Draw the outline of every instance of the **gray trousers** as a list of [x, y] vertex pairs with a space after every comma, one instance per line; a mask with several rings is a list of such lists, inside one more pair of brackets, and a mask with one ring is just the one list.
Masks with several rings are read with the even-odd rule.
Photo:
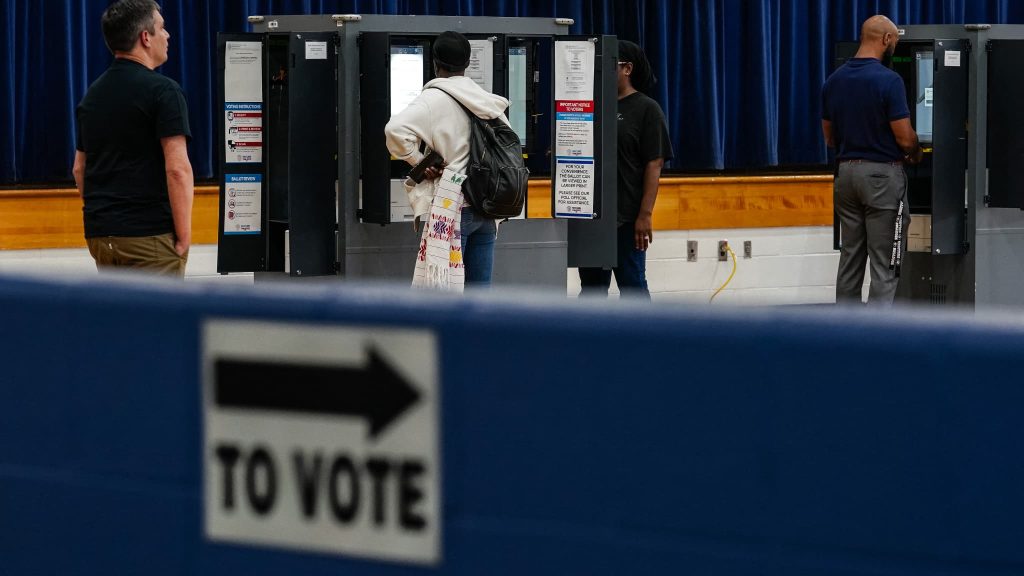
[[[906, 200], [907, 179], [902, 165], [868, 162], [845, 162], [840, 164], [835, 183], [835, 203], [841, 226], [841, 245], [836, 287], [837, 304], [860, 303], [865, 271], [865, 261], [870, 257], [871, 277], [868, 304], [892, 305], [898, 282], [898, 264], [906, 250], [907, 243], [906, 234], [910, 224], [909, 207]], [[897, 217], [902, 206], [902, 224], [897, 246]]]

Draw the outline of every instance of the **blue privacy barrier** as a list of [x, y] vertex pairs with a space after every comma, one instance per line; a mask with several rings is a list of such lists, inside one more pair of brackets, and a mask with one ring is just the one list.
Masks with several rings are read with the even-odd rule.
[[[1024, 391], [1019, 374], [1024, 330], [1003, 324], [902, 315], [854, 315], [831, 311], [712, 311], [438, 296], [332, 284], [293, 290], [85, 280], [53, 284], [8, 278], [0, 282], [0, 574], [21, 574], [588, 575], [659, 574], [895, 574], [1024, 574], [1024, 418]], [[423, 344], [368, 351], [367, 370], [410, 354], [437, 361], [440, 513], [430, 516], [423, 463], [411, 457], [374, 473], [373, 451], [339, 453], [331, 436], [295, 449], [293, 462], [259, 442], [204, 455], [210, 436], [232, 410], [269, 414], [252, 437], [292, 430], [272, 425], [274, 410], [357, 412], [368, 421], [366, 441], [384, 446], [404, 427], [402, 411], [429, 401], [422, 390], [399, 400], [396, 416], [357, 403], [372, 392], [302, 404], [335, 369], [346, 382], [401, 381], [401, 369], [366, 378], [357, 368], [310, 366], [294, 359], [314, 348], [319, 329], [410, 330], [430, 336]], [[337, 524], [356, 509], [359, 473], [369, 534], [350, 543], [355, 555], [326, 552], [310, 541], [310, 551], [208, 536], [209, 507], [268, 519], [287, 505]], [[223, 361], [203, 363], [215, 338], [209, 324], [236, 320], [307, 327], [293, 335], [297, 355], [283, 364], [264, 351], [276, 340], [255, 329], [221, 341]], [[438, 558], [410, 564], [359, 552], [388, 529], [435, 533]], [[291, 464], [300, 474], [295, 495], [283, 492]], [[215, 392], [203, 399], [203, 374], [219, 379]], [[288, 393], [273, 390], [277, 379], [289, 379]], [[219, 495], [204, 504], [204, 487]], [[288, 537], [271, 529], [263, 538]], [[384, 546], [383, 557], [403, 550]]]

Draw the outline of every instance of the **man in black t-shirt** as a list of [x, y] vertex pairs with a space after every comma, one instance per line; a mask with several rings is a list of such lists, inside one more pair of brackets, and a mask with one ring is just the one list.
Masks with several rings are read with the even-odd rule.
[[116, 60], [91, 86], [77, 109], [78, 128], [74, 175], [83, 202], [85, 237], [98, 268], [111, 267], [135, 268], [183, 277], [191, 240], [191, 217], [193, 197], [193, 173], [187, 153], [187, 140], [191, 137], [186, 102], [179, 84], [154, 71], [167, 61], [169, 36], [159, 6], [152, 0], [119, 0], [108, 7], [101, 18], [104, 39]]
[[646, 250], [653, 241], [652, 215], [657, 195], [661, 171], [665, 161], [674, 157], [664, 115], [658, 103], [642, 92], [650, 88], [655, 82], [650, 65], [642, 49], [633, 42], [619, 41], [618, 82], [618, 157], [617, 266], [612, 270], [580, 267], [581, 296], [607, 296], [613, 270], [621, 295], [650, 298], [646, 277]]

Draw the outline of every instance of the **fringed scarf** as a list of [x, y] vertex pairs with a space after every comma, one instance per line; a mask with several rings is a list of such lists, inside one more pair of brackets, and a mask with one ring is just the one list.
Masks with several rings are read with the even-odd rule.
[[462, 292], [464, 288], [464, 270], [461, 240], [461, 211], [463, 204], [462, 184], [466, 176], [445, 168], [443, 175], [437, 180], [427, 223], [423, 230], [419, 247], [412, 286], [458, 292]]

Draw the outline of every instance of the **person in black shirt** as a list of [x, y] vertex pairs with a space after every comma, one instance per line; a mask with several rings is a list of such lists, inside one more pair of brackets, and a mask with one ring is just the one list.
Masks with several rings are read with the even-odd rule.
[[644, 93], [656, 82], [646, 55], [637, 44], [627, 41], [619, 41], [620, 60], [618, 64], [618, 155], [617, 266], [612, 270], [580, 267], [581, 296], [607, 296], [613, 271], [621, 294], [650, 298], [646, 275], [646, 251], [653, 240], [652, 214], [657, 196], [660, 177], [664, 162], [672, 158], [673, 153], [664, 114], [657, 102]]
[[152, 0], [119, 0], [107, 8], [101, 17], [104, 39], [115, 58], [110, 67], [92, 84], [77, 109], [78, 132], [73, 173], [83, 201], [85, 237], [98, 268], [113, 267], [135, 268], [183, 277], [191, 240], [191, 218], [193, 198], [193, 172], [187, 153], [187, 140], [191, 137], [186, 102], [179, 84], [154, 71], [168, 60], [168, 34], [158, 5]]

